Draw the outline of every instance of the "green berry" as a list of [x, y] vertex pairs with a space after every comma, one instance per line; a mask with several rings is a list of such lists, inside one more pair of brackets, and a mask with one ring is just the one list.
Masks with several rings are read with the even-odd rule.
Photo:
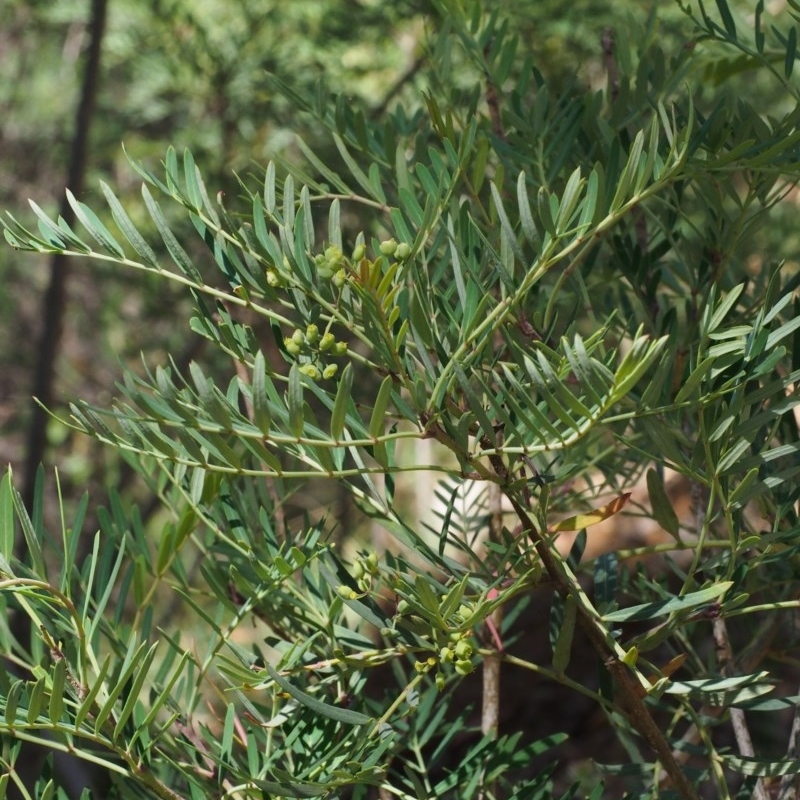
[[404, 242], [399, 244], [398, 244], [394, 253], [395, 258], [399, 261], [404, 261], [410, 256], [411, 252], [411, 246]]
[[278, 288], [284, 285], [285, 282], [278, 272], [272, 269], [266, 270], [266, 279], [269, 286], [273, 288]]
[[332, 333], [328, 332], [324, 334], [319, 342], [318, 348], [322, 353], [330, 349], [336, 344], [335, 337]]
[[473, 609], [469, 606], [465, 604], [461, 604], [457, 610], [456, 615], [462, 622], [466, 622], [472, 617], [473, 613]]
[[455, 662], [455, 669], [458, 674], [464, 676], [469, 674], [474, 671], [474, 667], [470, 660], [459, 660]]
[[398, 247], [398, 243], [394, 238], [387, 240], [380, 243], [379, 248], [381, 254], [386, 256], [390, 256], [394, 255]]
[[465, 639], [462, 639], [455, 644], [455, 653], [459, 660], [464, 660], [469, 659], [473, 652], [473, 648], [469, 641]]
[[343, 254], [340, 248], [334, 245], [330, 245], [324, 252], [324, 258], [329, 264], [340, 263], [343, 258]]

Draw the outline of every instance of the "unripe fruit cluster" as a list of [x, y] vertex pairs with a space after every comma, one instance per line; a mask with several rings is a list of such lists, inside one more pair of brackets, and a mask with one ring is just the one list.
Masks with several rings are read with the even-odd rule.
[[[349, 260], [339, 246], [331, 244], [312, 258], [319, 279], [330, 281], [336, 288], [342, 289], [351, 274], [358, 272], [357, 266], [366, 256], [366, 245], [361, 241], [355, 247]], [[282, 288], [286, 285], [294, 269], [288, 258], [284, 256], [282, 266], [271, 267], [266, 270], [266, 281], [271, 288]], [[399, 262], [407, 261], [411, 254], [411, 246], [404, 242], [399, 243], [392, 238], [379, 243], [378, 251], [380, 255], [393, 258]]]
[[[474, 648], [469, 631], [456, 629], [448, 631], [435, 628], [432, 633], [437, 648], [436, 655], [416, 663], [414, 668], [419, 672], [429, 672], [433, 666], [437, 666], [436, 684], [440, 691], [444, 688], [446, 681], [446, 671], [452, 668], [458, 676], [466, 676], [474, 671], [474, 666], [471, 659], [474, 653]], [[473, 618], [474, 610], [471, 606], [465, 603], [460, 606], [454, 615], [460, 624]], [[412, 611], [412, 607], [408, 601], [401, 598], [397, 606], [397, 614], [401, 616]]]
[[371, 587], [373, 579], [380, 574], [378, 557], [376, 553], [372, 552], [365, 555], [358, 555], [353, 566], [353, 574], [357, 582], [359, 587], [363, 592], [367, 592]]
[[299, 366], [299, 372], [314, 380], [322, 379], [330, 379], [336, 375], [339, 367], [335, 364], [330, 364], [323, 366], [318, 366], [320, 354], [325, 353], [334, 356], [342, 356], [346, 354], [348, 349], [346, 341], [337, 341], [332, 333], [328, 332], [321, 335], [318, 326], [312, 323], [307, 326], [305, 332], [299, 328], [294, 331], [291, 336], [284, 338], [284, 347], [291, 356], [309, 356], [312, 360]]

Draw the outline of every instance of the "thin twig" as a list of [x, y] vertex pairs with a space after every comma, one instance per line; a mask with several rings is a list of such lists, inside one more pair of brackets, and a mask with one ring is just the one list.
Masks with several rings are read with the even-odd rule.
[[[792, 725], [789, 738], [786, 758], [794, 760], [800, 758], [800, 706], [796, 705], [795, 707]], [[778, 796], [778, 800], [797, 800], [800, 787], [800, 775], [794, 774], [786, 774], [781, 779]]]
[[[484, 736], [496, 739], [499, 732], [500, 698], [501, 690], [501, 661], [499, 652], [497, 655], [486, 655], [482, 662], [482, 693], [481, 730]], [[489, 508], [490, 512], [489, 531], [489, 541], [494, 542], [500, 541], [503, 525], [503, 513], [502, 492], [498, 484], [492, 483], [489, 487]], [[499, 605], [487, 620], [487, 628], [498, 636], [502, 625], [503, 607]], [[497, 787], [489, 786], [483, 788], [478, 799], [483, 800], [485, 791], [494, 796]]]
[[[725, 677], [732, 677], [736, 674], [735, 663], [725, 620], [722, 616], [713, 621], [712, 628], [717, 654], [717, 658], [721, 674]], [[751, 758], [755, 756], [752, 740], [743, 709], [730, 706], [729, 711], [732, 726], [740, 755]], [[763, 781], [760, 777], [756, 783], [753, 797], [757, 800], [769, 800], [769, 796]]]
[[[654, 720], [642, 698], [642, 687], [634, 678], [627, 665], [623, 664], [599, 626], [598, 620], [582, 603], [577, 602], [578, 623], [586, 634], [592, 647], [601, 659], [616, 683], [615, 704], [624, 714], [631, 724], [647, 743], [661, 763], [678, 794], [686, 800], [698, 800], [697, 791], [676, 761], [671, 748], [662, 731]], [[526, 508], [522, 505], [514, 493], [508, 491], [506, 495], [526, 534], [535, 548], [545, 570], [553, 581], [556, 589], [564, 598], [575, 595], [575, 587], [554, 554]], [[490, 463], [497, 476], [504, 482], [509, 480], [508, 470], [500, 456], [490, 456]]]

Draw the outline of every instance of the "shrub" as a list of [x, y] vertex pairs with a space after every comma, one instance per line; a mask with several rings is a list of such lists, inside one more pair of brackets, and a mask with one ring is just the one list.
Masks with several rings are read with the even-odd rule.
[[[556, 88], [531, 64], [502, 16], [451, 8], [447, 24], [430, 42], [437, 69], [423, 108], [395, 111], [378, 125], [340, 98], [321, 109], [273, 78], [273, 87], [329, 125], [343, 168], [330, 167], [301, 143], [305, 165], [270, 164], [261, 178], [244, 177], [231, 207], [207, 190], [191, 154], [170, 150], [159, 173], [135, 162], [153, 231], [140, 231], [107, 185], [102, 215], [71, 197], [82, 233], [33, 206], [37, 232], [8, 217], [5, 238], [19, 250], [64, 253], [177, 282], [192, 296], [197, 311], [189, 326], [223, 357], [181, 372], [173, 362], [127, 374], [110, 409], [73, 403], [71, 425], [123, 453], [160, 501], [159, 522], [144, 526], [138, 508], [112, 493], [89, 557], [76, 559], [86, 500], [56, 535], [21, 506], [8, 472], [0, 489], [0, 548], [5, 602], [29, 616], [35, 636], [29, 653], [0, 631], [10, 661], [31, 670], [29, 678], [0, 673], [4, 765], [11, 770], [23, 741], [78, 755], [109, 770], [118, 797], [550, 797], [554, 793], [552, 752], [568, 733], [539, 737], [498, 726], [498, 701], [511, 668], [550, 680], [597, 703], [629, 762], [596, 767], [589, 780], [622, 780], [634, 796], [727, 797], [739, 781], [763, 794], [767, 780], [799, 771], [792, 753], [776, 756], [775, 739], [752, 741], [748, 726], [758, 714], [771, 721], [795, 700], [777, 696], [796, 600], [798, 438], [796, 272], [764, 232], [779, 224], [798, 164], [794, 27], [765, 26], [760, 2], [753, 30], [743, 35], [724, 1], [718, 22], [685, 9], [695, 38], [669, 55], [653, 44], [634, 54], [607, 39], [605, 89]], [[646, 473], [652, 516], [675, 541], [636, 550], [664, 553], [659, 575], [627, 569], [623, 550], [580, 562], [591, 526], [623, 512], [629, 488]], [[372, 525], [393, 535], [397, 546], [378, 553], [365, 538], [335, 536], [335, 519], [288, 516], [292, 497], [320, 485], [337, 480]], [[440, 474], [448, 497], [432, 538], [395, 502], [396, 478], [418, 472]], [[548, 596], [550, 652], [534, 661], [514, 655], [511, 642], [533, 634], [513, 624], [533, 594]], [[666, 467], [689, 479], [694, 500], [691, 524], [680, 524], [663, 485]], [[793, 106], [769, 117], [747, 101], [737, 77], [741, 70], [765, 98], [776, 84]], [[453, 467], [410, 460], [401, 448], [430, 438], [452, 459]], [[476, 669], [484, 675], [476, 724], [457, 687]], [[487, 499], [461, 513], [457, 487], [465, 480], [479, 482]], [[599, 668], [597, 685], [574, 678], [575, 654]], [[555, 544], [562, 531], [582, 531], [567, 556]], [[24, 564], [12, 557], [20, 531], [29, 552]], [[47, 769], [32, 793], [54, 792]], [[705, 101], [702, 89], [717, 80], [719, 99]], [[485, 524], [489, 535], [477, 545], [470, 533]], [[615, 496], [598, 507], [598, 488]], [[589, 791], [577, 783], [564, 796]]]

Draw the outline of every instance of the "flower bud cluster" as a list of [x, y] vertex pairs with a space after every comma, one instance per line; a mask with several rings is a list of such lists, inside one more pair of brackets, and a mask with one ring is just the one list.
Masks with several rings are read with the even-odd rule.
[[[327, 246], [324, 251], [313, 256], [313, 263], [319, 278], [330, 282], [336, 289], [341, 289], [351, 276], [360, 274], [361, 263], [366, 257], [367, 248], [363, 242], [358, 242], [349, 259], [339, 246], [332, 244]], [[393, 238], [378, 243], [378, 258], [370, 262], [366, 262], [367, 272], [379, 270], [380, 257], [392, 258], [398, 262], [405, 262], [411, 255], [411, 246], [404, 242], [399, 243]], [[286, 287], [294, 270], [288, 258], [284, 256], [281, 267], [276, 265], [266, 270], [266, 279], [269, 286], [276, 289]]]
[[333, 378], [338, 371], [338, 364], [323, 364], [321, 354], [338, 357], [346, 355], [348, 349], [346, 341], [337, 341], [332, 333], [326, 332], [321, 334], [317, 324], [311, 323], [303, 330], [299, 328], [295, 329], [291, 336], [285, 337], [283, 342], [286, 352], [293, 356], [303, 358], [303, 362], [299, 368], [301, 373], [314, 380]]
[[[435, 684], [440, 691], [445, 688], [447, 672], [453, 670], [458, 676], [465, 676], [473, 672], [475, 668], [472, 659], [474, 648], [471, 631], [462, 629], [462, 625], [474, 617], [474, 609], [466, 603], [460, 606], [453, 616], [457, 627], [446, 629], [434, 628], [431, 633], [435, 647], [434, 654], [421, 661], [415, 663], [416, 672], [426, 673], [436, 667]], [[397, 606], [397, 616], [413, 614], [412, 606], [407, 600], [401, 599]]]
[[372, 588], [374, 579], [380, 575], [379, 558], [375, 552], [370, 552], [365, 554], [359, 554], [356, 558], [353, 567], [353, 576], [356, 580], [359, 591], [355, 590], [349, 586], [343, 585], [339, 586], [337, 590], [338, 595], [346, 600], [354, 600], [367, 594]]
[[353, 574], [359, 587], [364, 593], [371, 589], [374, 578], [378, 576], [380, 572], [377, 553], [371, 552], [365, 555], [359, 555], [356, 559], [353, 568]]

